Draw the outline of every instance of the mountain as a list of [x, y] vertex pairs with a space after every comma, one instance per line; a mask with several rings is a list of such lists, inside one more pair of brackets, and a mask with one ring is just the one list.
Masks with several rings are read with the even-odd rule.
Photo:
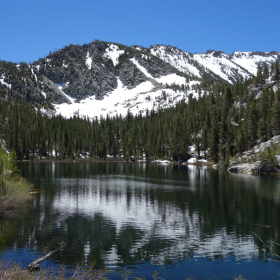
[[247, 79], [257, 74], [258, 64], [266, 63], [269, 68], [276, 60], [280, 61], [280, 53], [275, 52], [275, 51], [267, 53], [261, 52], [235, 52], [230, 55], [220, 51], [209, 50], [204, 54], [195, 53], [195, 54], [183, 51], [175, 47], [159, 45], [149, 47], [150, 53], [169, 63], [180, 71], [195, 78], [221, 79], [230, 83], [233, 83], [242, 78]]
[[226, 82], [232, 84], [236, 81], [250, 78], [257, 73], [258, 65], [266, 63], [268, 67], [280, 59], [280, 54], [276, 52], [265, 53], [259, 52], [250, 53], [236, 52], [231, 55], [218, 51], [208, 51], [204, 54], [192, 54], [171, 46], [157, 45], [146, 48], [135, 46], [130, 47], [115, 43], [110, 43], [96, 40], [89, 44], [79, 45], [69, 45], [38, 60], [29, 65], [25, 63], [15, 64], [10, 62], [0, 61], [0, 95], [1, 99], [13, 98], [26, 100], [34, 103], [36, 107], [69, 117], [78, 114], [93, 117], [97, 117], [109, 115], [126, 114], [128, 110], [134, 115], [147, 110], [171, 107], [191, 94], [195, 97], [205, 92], [196, 90], [203, 79], [212, 82]]

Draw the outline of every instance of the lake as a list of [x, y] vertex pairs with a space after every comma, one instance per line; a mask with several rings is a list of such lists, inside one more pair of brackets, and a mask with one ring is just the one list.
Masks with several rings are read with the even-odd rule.
[[[173, 166], [166, 164], [141, 163], [20, 163], [20, 174], [34, 184], [34, 199], [29, 209], [21, 212], [18, 218], [13, 221], [0, 224], [0, 259], [18, 261], [25, 267], [34, 260], [59, 247], [58, 243], [62, 241], [66, 242], [66, 248], [41, 263], [44, 268], [64, 266], [70, 270], [80, 263], [86, 267], [94, 263], [97, 268], [105, 268], [112, 272], [108, 274], [108, 279], [123, 279], [123, 273], [129, 273], [130, 278], [139, 277], [151, 279], [155, 270], [162, 279], [233, 279], [241, 274], [245, 279], [279, 279], [280, 267], [280, 257], [273, 256], [272, 251], [280, 256], [280, 247], [273, 242], [280, 243], [280, 178], [275, 176], [257, 176], [229, 173], [224, 170], [215, 170], [209, 167], [187, 166]], [[268, 249], [254, 234], [258, 235], [272, 250]]]

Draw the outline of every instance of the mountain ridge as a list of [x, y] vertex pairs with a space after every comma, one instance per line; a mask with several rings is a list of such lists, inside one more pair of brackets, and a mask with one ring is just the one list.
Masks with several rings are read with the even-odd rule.
[[[71, 116], [79, 109], [84, 116], [90, 113], [91, 117], [106, 115], [125, 114], [129, 109], [134, 114], [153, 109], [170, 107], [191, 94], [196, 95], [195, 85], [200, 84], [203, 79], [212, 82], [224, 82], [233, 84], [237, 81], [251, 78], [257, 73], [258, 65], [266, 63], [269, 68], [276, 60], [280, 61], [280, 53], [273, 51], [268, 53], [262, 52], [235, 52], [229, 55], [221, 51], [209, 50], [203, 54], [186, 52], [175, 47], [160, 45], [154, 45], [147, 48], [134, 45], [130, 47], [120, 44], [95, 40], [89, 44], [79, 45], [69, 45], [38, 60], [29, 65], [25, 63], [16, 64], [10, 62], [0, 61], [0, 91], [2, 100], [8, 96], [29, 101], [40, 107], [53, 110], [66, 116]], [[87, 105], [92, 107], [92, 111], [88, 113]]]

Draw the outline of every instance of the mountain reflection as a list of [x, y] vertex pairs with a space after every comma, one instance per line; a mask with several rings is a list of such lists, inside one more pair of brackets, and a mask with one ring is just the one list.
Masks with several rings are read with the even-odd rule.
[[[22, 175], [32, 181], [41, 191], [34, 199], [33, 209], [23, 219], [17, 220], [17, 225], [5, 224], [2, 228], [1, 251], [11, 248], [19, 248], [25, 246], [33, 250], [47, 252], [56, 248], [58, 242], [63, 241], [67, 244], [66, 249], [53, 256], [61, 262], [70, 265], [83, 260], [88, 264], [95, 262], [98, 266], [109, 265], [136, 264], [142, 261], [148, 261], [154, 264], [166, 264], [181, 259], [200, 257], [215, 259], [231, 256], [238, 258], [257, 258], [264, 254], [264, 245], [253, 237], [251, 230], [256, 231], [265, 242], [278, 241], [279, 217], [279, 200], [280, 196], [277, 178], [231, 174], [205, 167], [144, 164], [77, 164], [31, 163], [21, 165]], [[274, 230], [258, 226], [270, 224]]]

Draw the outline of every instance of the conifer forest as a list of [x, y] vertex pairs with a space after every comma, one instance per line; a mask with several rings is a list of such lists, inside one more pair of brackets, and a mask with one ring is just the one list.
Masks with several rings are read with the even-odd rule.
[[[48, 115], [43, 113], [31, 103], [7, 97], [0, 102], [0, 127], [1, 137], [5, 142], [8, 150], [14, 149], [18, 159], [50, 158], [57, 159], [72, 159], [82, 157], [97, 159], [105, 159], [107, 155], [126, 160], [145, 157], [146, 159], [165, 158], [176, 160], [186, 160], [189, 156], [189, 146], [194, 145], [198, 154], [202, 151], [207, 151], [207, 156], [217, 163], [220, 159], [227, 162], [230, 157], [251, 148], [259, 141], [265, 141], [276, 135], [280, 134], [280, 100], [279, 77], [279, 65], [277, 61], [270, 70], [264, 65], [259, 67], [257, 76], [250, 79], [239, 80], [232, 85], [226, 82], [203, 80], [195, 88], [199, 95], [199, 99], [191, 96], [171, 108], [147, 111], [143, 114], [133, 115], [128, 111], [125, 117], [121, 116], [97, 118], [81, 117], [77, 115], [67, 119], [59, 115]], [[262, 86], [262, 92], [258, 97], [248, 90], [251, 85], [257, 87]], [[269, 77], [273, 82], [265, 83]], [[0, 94], [4, 95], [3, 89]]]

